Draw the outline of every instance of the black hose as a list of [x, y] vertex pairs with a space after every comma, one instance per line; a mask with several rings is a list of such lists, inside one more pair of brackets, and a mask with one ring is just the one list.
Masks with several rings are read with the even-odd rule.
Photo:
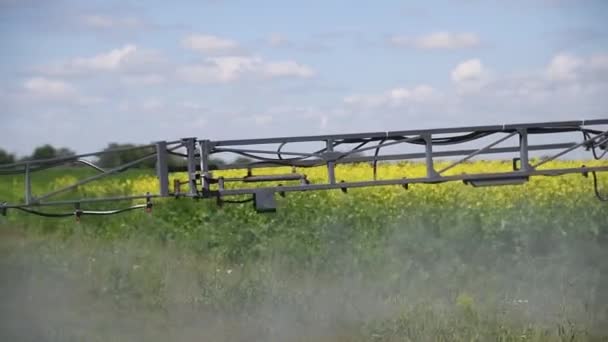
[[376, 147], [373, 160], [373, 180], [375, 181], [377, 178], [377, 164], [378, 160], [377, 159], [380, 149], [385, 141], [385, 139], [381, 140], [377, 147]]
[[136, 205], [129, 207], [120, 209], [104, 211], [81, 211], [82, 216], [83, 215], [94, 215], [98, 216], [109, 215], [117, 214], [137, 209], [147, 208], [146, 204], [142, 204], [140, 205]]
[[[592, 154], [595, 160], [599, 160], [603, 158], [608, 152], [608, 148], [598, 156], [596, 149], [597, 148], [596, 144], [592, 143], [591, 144], [590, 148], [592, 152]], [[592, 139], [591, 135], [586, 131], [582, 131], [583, 133], [584, 139], [587, 140]]]
[[595, 171], [594, 171], [592, 172], [591, 172], [593, 180], [594, 186], [594, 191], [596, 196], [600, 201], [607, 202], [608, 200], [608, 196], [602, 196], [599, 191], [598, 183], [598, 179]]
[[222, 204], [223, 203], [234, 204], [239, 204], [251, 202], [254, 200], [253, 197], [250, 198], [242, 200], [227, 200], [221, 199]]
[[39, 215], [37, 216], [56, 218], [71, 217], [75, 215], [72, 211], [72, 213], [50, 213], [42, 212], [34, 210], [21, 207], [14, 208], [30, 214]]
[[16, 207], [14, 208], [27, 213], [36, 215], [44, 217], [57, 218], [61, 218], [77, 216], [78, 213], [81, 216], [88, 215], [95, 216], [99, 216], [112, 215], [121, 213], [137, 209], [146, 208], [146, 204], [142, 204], [140, 205], [136, 205], [129, 207], [120, 209], [103, 211], [83, 210], [74, 212], [66, 213], [53, 213], [43, 212], [23, 207]]

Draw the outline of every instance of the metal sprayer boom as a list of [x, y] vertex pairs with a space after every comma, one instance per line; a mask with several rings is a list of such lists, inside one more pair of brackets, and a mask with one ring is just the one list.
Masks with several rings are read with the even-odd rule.
[[[608, 151], [608, 119], [592, 120], [553, 122], [363, 133], [233, 140], [214, 140], [187, 138], [175, 141], [160, 141], [153, 144], [43, 160], [32, 160], [0, 166], [0, 175], [20, 174], [24, 176], [24, 197], [21, 203], [0, 202], [0, 209], [4, 215], [9, 208], [43, 216], [60, 217], [90, 215], [107, 215], [140, 208], [151, 209], [153, 198], [173, 197], [206, 198], [216, 199], [219, 204], [253, 202], [257, 212], [276, 211], [275, 196], [297, 191], [338, 190], [345, 192], [350, 188], [399, 185], [407, 188], [409, 184], [432, 184], [455, 181], [460, 181], [473, 186], [490, 186], [526, 183], [530, 177], [572, 174], [593, 175], [595, 193], [600, 200], [608, 200], [599, 193], [596, 173], [608, 171], [608, 165], [553, 168], [547, 163], [577, 149], [591, 151], [594, 159], [603, 159]], [[84, 185], [154, 160], [158, 182], [157, 193], [133, 194], [127, 196], [57, 199], [57, 196]], [[37, 171], [75, 163], [94, 169], [97, 174], [79, 180], [69, 185], [41, 194], [33, 195], [31, 185], [32, 175]], [[449, 170], [465, 163], [477, 155], [512, 154], [513, 168], [507, 172], [445, 174]], [[377, 162], [382, 161], [407, 161], [421, 158], [426, 167], [426, 174], [415, 178], [377, 179]], [[364, 181], [337, 181], [335, 171], [337, 164], [370, 162], [373, 171], [369, 179]], [[123, 153], [136, 149], [146, 149], [149, 153], [121, 165], [106, 169], [85, 158], [111, 153]], [[247, 176], [230, 178], [214, 177], [211, 167], [212, 157], [219, 154], [246, 157], [247, 161], [237, 164], [215, 166], [216, 169], [247, 169]], [[146, 203], [116, 210], [100, 211], [82, 209], [87, 203], [132, 200], [145, 199]], [[312, 183], [299, 169], [324, 165], [327, 169], [327, 179], [323, 182]], [[179, 158], [185, 165], [186, 179], [169, 182], [170, 158]], [[253, 174], [260, 167], [291, 167], [292, 171], [287, 173]], [[40, 211], [39, 207], [60, 206], [73, 205], [75, 211], [62, 213]], [[533, 136], [550, 136], [553, 143], [531, 144], [528, 139]], [[456, 146], [474, 142], [486, 144], [467, 149], [438, 149], [446, 146]], [[449, 165], [437, 169], [436, 163], [438, 158], [449, 158]], [[533, 162], [529, 152], [543, 152], [545, 157]], [[571, 134], [564, 140], [564, 133], [578, 133], [576, 141], [571, 141]], [[402, 149], [396, 153], [387, 152], [388, 147]], [[419, 151], [404, 151], [406, 145]], [[507, 141], [512, 141], [511, 145], [497, 147]], [[297, 149], [286, 150], [287, 144]], [[253, 188], [249, 183], [261, 183]]]

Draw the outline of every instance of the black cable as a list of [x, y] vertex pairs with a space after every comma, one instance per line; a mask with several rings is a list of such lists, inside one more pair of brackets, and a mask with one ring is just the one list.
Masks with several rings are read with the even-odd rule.
[[72, 211], [72, 213], [50, 213], [42, 212], [34, 210], [21, 207], [16, 207], [14, 208], [24, 212], [44, 217], [60, 218], [65, 217], [71, 217], [75, 215]]
[[284, 142], [280, 144], [277, 150], [277, 155], [278, 159], [283, 160], [281, 153], [280, 153], [283, 146], [284, 146], [288, 143], [286, 142]]
[[374, 182], [377, 178], [377, 164], [378, 160], [377, 159], [380, 149], [385, 141], [385, 139], [381, 140], [377, 147], [376, 147], [373, 160], [373, 176]]
[[[592, 154], [595, 160], [599, 160], [603, 158], [608, 152], [608, 148], [598, 156], [596, 149], [596, 144], [592, 143], [591, 144], [590, 148], [592, 152]], [[587, 132], [582, 130], [585, 141], [586, 140], [588, 140], [592, 138], [591, 135]]]
[[14, 208], [27, 213], [36, 215], [44, 217], [56, 218], [60, 218], [78, 216], [77, 213], [78, 213], [82, 216], [86, 215], [99, 216], [112, 215], [121, 213], [132, 210], [146, 208], [146, 204], [142, 204], [140, 205], [136, 205], [129, 207], [120, 209], [103, 211], [83, 210], [74, 212], [66, 213], [53, 213], [43, 212], [23, 207], [16, 207]]
[[[310, 167], [322, 166], [326, 163], [323, 161], [306, 165], [296, 163], [312, 157], [308, 156], [291, 158], [282, 158], [281, 150], [288, 142], [282, 142], [277, 149], [277, 158], [268, 158], [245, 152], [237, 151], [230, 151], [233, 153], [257, 160], [247, 165], [270, 164], [283, 166]], [[505, 129], [507, 130], [477, 131], [465, 134], [438, 138], [433, 138], [430, 142], [434, 145], [454, 145], [472, 141], [486, 137], [498, 133], [513, 132], [517, 129]], [[412, 138], [405, 136], [387, 136], [389, 137], [356, 138], [344, 139], [334, 144], [333, 147], [343, 144], [359, 143], [358, 146], [338, 157], [334, 161], [344, 158], [371, 142], [380, 141], [379, 145], [376, 149], [376, 157], [379, 153], [380, 145], [388, 141], [398, 141]], [[529, 134], [544, 134], [581, 131], [584, 134], [600, 134], [604, 132], [577, 127], [549, 128], [537, 127], [537, 128], [527, 128]], [[426, 140], [422, 138], [407, 140], [407, 143], [418, 145], [422, 145], [426, 144]], [[325, 152], [328, 148], [324, 148], [312, 153], [317, 154]], [[604, 157], [607, 152], [598, 157], [594, 149], [594, 156], [598, 159]]]
[[168, 153], [172, 155], [181, 157], [186, 158], [189, 156], [186, 154], [172, 151], [168, 151]]
[[[292, 162], [302, 161], [309, 158], [312, 156], [307, 156], [290, 158], [286, 159], [282, 158], [281, 151], [282, 147], [287, 143], [282, 143], [277, 150], [277, 154], [278, 158], [269, 158], [256, 155], [251, 153], [239, 151], [230, 151], [230, 153], [234, 153], [240, 155], [250, 158], [255, 159], [257, 162], [248, 163], [248, 165], [253, 165], [261, 163], [276, 163], [277, 165], [296, 166], [298, 165]], [[318, 154], [323, 152], [328, 148], [324, 148], [311, 153], [314, 154]], [[333, 145], [333, 147], [340, 145], [343, 142], [340, 142]], [[220, 152], [225, 152], [224, 150]]]
[[223, 203], [234, 204], [239, 204], [251, 202], [255, 199], [252, 197], [247, 199], [241, 200], [227, 200], [221, 199], [222, 204]]
[[[266, 164], [272, 164], [285, 166], [308, 167], [323, 166], [325, 162], [314, 163], [309, 165], [297, 164], [296, 162], [310, 158], [310, 156], [285, 159], [277, 159], [258, 156], [250, 153], [239, 151], [230, 151], [233, 153], [258, 160], [255, 162], [250, 163], [247, 165]], [[335, 160], [341, 159], [358, 150], [370, 142], [380, 141], [379, 145], [376, 149], [376, 157], [378, 154], [378, 150], [383, 146], [379, 146], [388, 140], [395, 141], [410, 139], [410, 137], [402, 136], [395, 136], [389, 137], [363, 139], [351, 139], [336, 143], [333, 147], [346, 143], [354, 143], [359, 142], [359, 145]], [[432, 140], [434, 144], [444, 145], [451, 144], [456, 144], [481, 138], [497, 132], [476, 132], [461, 136], [437, 138]], [[414, 144], [426, 144], [425, 139], [416, 139], [407, 142]], [[327, 149], [326, 148], [313, 152], [316, 154], [324, 152]]]
[[367, 140], [360, 143], [360, 144], [355, 147], [356, 148], [351, 149], [350, 153], [358, 151], [359, 149], [363, 147], [371, 141], [369, 140]]
[[104, 211], [81, 211], [82, 215], [94, 215], [98, 216], [109, 215], [117, 214], [132, 210], [146, 208], [146, 204], [142, 204], [140, 205], [136, 205], [129, 207], [120, 209]]
[[593, 178], [594, 186], [594, 191], [596, 196], [600, 201], [607, 202], [608, 200], [608, 196], [602, 196], [599, 191], [598, 182], [597, 176], [595, 171], [594, 171], [592, 172], [591, 173]]

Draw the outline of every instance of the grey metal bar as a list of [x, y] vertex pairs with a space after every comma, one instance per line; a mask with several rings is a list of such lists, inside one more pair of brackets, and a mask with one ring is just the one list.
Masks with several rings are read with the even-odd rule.
[[[91, 163], [84, 162], [76, 157], [70, 157], [22, 163], [25, 167], [26, 187], [25, 204], [11, 204], [12, 207], [22, 207], [116, 200], [157, 197], [148, 195], [126, 196], [86, 199], [75, 199], [45, 202], [45, 199], [123, 170], [156, 156], [157, 161], [156, 172], [159, 179], [159, 197], [169, 196], [168, 154], [176, 148], [185, 147], [187, 153], [182, 155], [187, 161], [189, 191], [185, 194], [172, 194], [196, 198], [202, 196], [197, 187], [200, 176], [197, 170], [200, 161], [204, 197], [236, 195], [240, 194], [263, 195], [269, 198], [275, 193], [332, 189], [346, 189], [352, 187], [377, 186], [418, 183], [436, 183], [460, 180], [480, 184], [513, 184], [514, 180], [526, 181], [530, 176], [554, 176], [564, 174], [608, 171], [608, 166], [538, 170], [534, 168], [556, 159], [577, 148], [597, 146], [608, 140], [608, 131], [595, 129], [584, 131], [595, 137], [586, 138], [580, 143], [570, 143], [535, 145], [528, 145], [529, 134], [545, 134], [567, 132], [581, 132], [581, 127], [592, 125], [608, 125], [608, 119], [586, 121], [573, 121], [494, 126], [481, 126], [439, 129], [321, 136], [219, 141], [202, 140], [198, 141], [194, 138], [184, 138], [175, 148], [167, 148], [171, 143], [161, 142], [155, 143], [156, 152], [144, 157], [109, 170], [104, 170]], [[328, 172], [328, 183], [310, 184], [305, 180], [298, 185], [249, 188], [224, 189], [219, 180], [212, 179], [209, 170], [209, 157], [212, 152], [274, 154], [278, 152], [252, 148], [223, 148], [218, 146], [252, 145], [272, 143], [304, 142], [315, 141], [326, 143], [326, 148], [320, 152], [279, 152], [287, 155], [319, 158], [297, 158], [257, 163], [248, 167], [282, 164], [294, 167], [326, 164]], [[337, 164], [383, 160], [403, 160], [424, 158], [427, 173], [425, 177], [412, 179], [372, 180], [336, 183], [335, 168]], [[57, 166], [61, 162], [80, 162], [99, 170], [101, 174], [83, 179], [35, 198], [31, 195], [31, 172]], [[497, 173], [464, 174], [449, 176], [441, 176], [444, 172], [478, 155], [518, 152], [522, 163], [521, 170]], [[488, 135], [479, 133], [504, 133], [508, 135], [481, 148], [475, 149], [443, 151], [433, 152], [434, 145], [440, 143], [438, 134], [465, 132], [469, 134], [455, 136], [447, 142], [456, 144], [468, 141], [467, 137], [479, 138]], [[379, 149], [415, 140], [424, 142], [425, 149], [423, 153], [415, 153], [354, 157], [350, 154]], [[529, 151], [563, 149], [533, 166], [529, 162]], [[360, 146], [374, 141], [377, 145], [346, 152], [334, 151], [338, 144], [360, 142]], [[462, 157], [438, 172], [434, 169], [435, 157], [453, 156]], [[239, 180], [244, 181], [297, 180], [296, 176], [262, 175]], [[499, 148], [495, 146], [515, 135], [519, 135], [519, 145]], [[211, 184], [218, 182], [219, 190], [211, 190]], [[91, 155], [121, 151], [117, 149]], [[4, 171], [4, 173], [23, 172], [19, 170]], [[144, 148], [140, 146], [121, 150]], [[0, 204], [1, 209], [9, 206]], [[305, 174], [297, 179], [305, 179]]]
[[521, 165], [520, 169], [524, 171], [524, 172], [530, 170], [531, 166], [529, 162], [529, 156], [528, 135], [527, 128], [523, 128], [519, 130], [520, 159]]
[[169, 181], [168, 158], [167, 145], [165, 141], [161, 141], [156, 143], [156, 152], [157, 156], [156, 169], [157, 177], [159, 181], [159, 192], [161, 196], [168, 196], [169, 192]]
[[608, 135], [606, 138], [601, 140], [602, 141], [597, 142], [597, 145], [602, 145], [608, 143]]
[[81, 203], [94, 203], [116, 201], [122, 201], [152, 198], [158, 198], [162, 197], [158, 194], [147, 194], [145, 195], [116, 196], [108, 197], [103, 197], [80, 199], [75, 199], [63, 200], [44, 202], [35, 202], [30, 205], [16, 204], [12, 204], [0, 205], [0, 208], [5, 208], [30, 207], [41, 207], [50, 206], [69, 205]]
[[423, 137], [425, 141], [425, 153], [426, 159], [427, 177], [432, 178], [436, 178], [440, 175], [435, 171], [433, 163], [432, 136], [432, 134], [428, 133], [430, 134], [425, 134], [421, 137]]
[[187, 154], [187, 170], [188, 174], [189, 194], [193, 196], [198, 194], [196, 179], [195, 147], [196, 142], [196, 138], [184, 138], [183, 142], [186, 148]]
[[380, 138], [389, 136], [412, 135], [434, 134], [455, 133], [461, 133], [477, 131], [495, 131], [516, 130], [522, 128], [532, 128], [537, 127], [552, 128], [576, 127], [598, 125], [608, 125], [608, 119], [597, 119], [593, 120], [586, 120], [553, 122], [523, 123], [499, 125], [475, 126], [467, 126], [452, 128], [394, 131], [384, 132], [373, 132], [353, 134], [341, 134], [327, 135], [307, 136], [287, 137], [231, 140], [215, 141], [216, 146], [250, 145], [289, 142], [325, 141], [328, 139], [332, 139], [336, 141], [342, 140], [364, 138]]
[[100, 172], [105, 172], [106, 170], [87, 160], [83, 159], [79, 159], [74, 162], [80, 163], [84, 165], [88, 166]]
[[105, 172], [83, 179], [72, 184], [56, 190], [47, 193], [38, 197], [37, 200], [42, 200], [78, 187], [85, 184], [101, 178], [118, 172], [140, 163], [146, 160], [154, 158], [156, 154], [152, 154], [147, 156], [117, 167], [110, 169]]
[[375, 186], [384, 186], [427, 183], [432, 184], [443, 182], [462, 181], [493, 179], [504, 177], [512, 177], [557, 176], [569, 174], [579, 174], [587, 172], [608, 172], [608, 166], [598, 166], [594, 167], [566, 168], [559, 169], [541, 170], [532, 170], [525, 172], [512, 172], [490, 173], [473, 174], [445, 176], [397, 179], [370, 181], [348, 182], [333, 184], [324, 183], [320, 184], [300, 185], [276, 187], [253, 188], [237, 189], [228, 189], [220, 192], [220, 196], [243, 195], [253, 194], [257, 190], [280, 192], [295, 192], [338, 189], [347, 188], [355, 188]]
[[25, 187], [25, 203], [29, 205], [30, 204], [32, 203], [33, 195], [32, 197], [31, 188], [31, 181], [30, 164], [26, 162], [25, 167], [25, 181], [24, 179]]
[[251, 139], [226, 140], [214, 141], [217, 146], [251, 145], [273, 144], [287, 142], [285, 143], [296, 142], [321, 142], [330, 139], [338, 140], [347, 139], [374, 138], [381, 138], [386, 136], [386, 132], [370, 132], [366, 133], [349, 134], [333, 135], [302, 136], [290, 137], [267, 138]]
[[572, 121], [550, 122], [524, 123], [506, 124], [502, 125], [480, 126], [467, 126], [451, 128], [447, 128], [419, 130], [391, 131], [387, 133], [390, 135], [401, 135], [422, 134], [427, 133], [434, 134], [461, 133], [477, 131], [495, 131], [516, 130], [522, 128], [534, 128], [538, 127], [547, 128], [557, 128], [576, 127], [592, 125], [608, 125], [608, 119], [599, 119], [595, 120], [584, 120]]
[[445, 167], [436, 173], [440, 174], [446, 171], [451, 169], [456, 166], [465, 162], [487, 150], [501, 143], [518, 133], [516, 132], [512, 132], [506, 136], [484, 147], [479, 149], [459, 160]]
[[300, 174], [294, 173], [289, 174], [267, 175], [260, 175], [246, 176], [238, 180], [246, 183], [249, 182], [257, 182], [280, 181], [293, 181], [302, 179], [304, 176]]
[[[545, 170], [532, 170], [524, 172], [512, 172], [472, 174], [447, 176], [411, 178], [355, 182], [348, 182], [333, 184], [328, 183], [291, 186], [233, 189], [227, 189], [219, 192], [219, 196], [250, 195], [257, 191], [286, 192], [297, 192], [321, 190], [327, 190], [347, 188], [356, 188], [374, 186], [387, 186], [409, 184], [417, 184], [459, 181], [482, 180], [489, 180], [499, 178], [512, 176], [523, 177], [527, 176], [531, 177], [542, 176], [557, 176], [569, 174], [579, 174], [587, 172], [608, 172], [608, 166], [596, 166], [592, 167], [568, 168]], [[22, 205], [8, 204], [0, 205], [0, 208], [10, 208], [34, 206], [38, 207], [42, 206], [65, 205], [80, 203], [87, 203], [152, 198], [161, 197], [157, 194], [151, 194], [149, 195], [141, 195], [84, 199], [34, 203], [30, 205]]]
[[[228, 152], [235, 153], [241, 152], [246, 153], [268, 154], [275, 155], [280, 154], [276, 152], [278, 151], [271, 151], [251, 149], [231, 148], [216, 148], [211, 152], [216, 153]], [[282, 151], [279, 153], [282, 155], [290, 155], [294, 156], [309, 157], [318, 156], [320, 155], [315, 153], [293, 152], [286, 152]]]
[[[330, 184], [334, 184], [336, 183], [335, 174], [335, 162], [331, 161], [327, 161], [328, 180]], [[331, 139], [327, 139], [326, 144], [326, 152], [334, 152], [334, 141]]]
[[532, 166], [532, 168], [536, 168], [546, 163], [556, 159], [578, 148], [603, 136], [604, 136], [608, 135], [608, 131], [603, 133], [599, 134], [594, 137], [587, 139], [582, 142], [571, 147], [563, 151], [545, 159], [536, 164]]
[[344, 155], [347, 155], [355, 153], [359, 153], [371, 150], [375, 150], [378, 148], [383, 148], [396, 145], [410, 142], [421, 138], [421, 136], [414, 136], [416, 137], [412, 137], [399, 140], [395, 141], [380, 143], [374, 146], [371, 146], [352, 151], [345, 152]]
[[[422, 152], [420, 153], [392, 154], [388, 155], [381, 155], [376, 158], [379, 161], [391, 161], [404, 160], [421, 159], [426, 157], [426, 153]], [[574, 143], [561, 143], [557, 144], [530, 145], [528, 148], [529, 151], [537, 151], [561, 149], [568, 148], [574, 145]], [[256, 168], [261, 168], [270, 166], [274, 166], [277, 164], [261, 162], [253, 165], [245, 164], [240, 164], [224, 165], [218, 166], [218, 170]], [[433, 158], [442, 157], [452, 157], [466, 155], [476, 151], [472, 149], [465, 150], [433, 151]], [[364, 156], [362, 157], [350, 157], [340, 158], [339, 162], [342, 164], [368, 162], [373, 161], [373, 156]], [[520, 146], [516, 147], [511, 147], [495, 148], [485, 151], [479, 154], [494, 154], [520, 152]], [[298, 162], [296, 166], [312, 166], [318, 164], [319, 160], [304, 160]]]
[[210, 144], [209, 140], [201, 140], [198, 142], [200, 159], [200, 164], [202, 179], [202, 188], [204, 192], [209, 191], [210, 185], [208, 179], [211, 175], [209, 171], [209, 156]]

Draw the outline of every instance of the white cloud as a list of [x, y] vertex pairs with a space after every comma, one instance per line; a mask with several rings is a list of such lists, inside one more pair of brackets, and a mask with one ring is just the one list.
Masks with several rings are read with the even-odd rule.
[[121, 47], [89, 57], [78, 57], [44, 66], [39, 70], [48, 75], [60, 75], [64, 76], [80, 74], [92, 72], [108, 72], [117, 71], [124, 68], [129, 64], [133, 65], [142, 62], [149, 62], [151, 58], [150, 54], [140, 51], [137, 46], [131, 44], [127, 44]]
[[87, 105], [96, 104], [102, 102], [102, 99], [98, 97], [85, 96], [80, 93], [76, 87], [69, 83], [62, 80], [42, 77], [33, 77], [25, 80], [22, 85], [22, 92], [16, 95], [17, 97], [26, 102], [30, 100], [33, 100], [45, 102], [55, 102], [67, 104], [72, 104]]
[[270, 115], [255, 115], [254, 117], [254, 121], [256, 125], [260, 126], [264, 126], [269, 124], [272, 123], [273, 119], [274, 118]]
[[244, 74], [248, 73], [255, 69], [255, 66], [261, 63], [260, 58], [238, 57], [220, 57], [216, 58], [208, 58], [205, 63], [201, 64], [179, 67], [177, 71], [179, 77], [184, 80], [195, 83], [225, 83], [237, 80]]
[[587, 58], [570, 54], [561, 53], [553, 57], [545, 69], [544, 73], [547, 80], [556, 84], [568, 85], [571, 87], [575, 86], [584, 87], [593, 85], [599, 83], [608, 83], [608, 54], [598, 54], [586, 57]]
[[546, 72], [549, 79], [555, 81], [571, 81], [576, 79], [584, 62], [583, 60], [577, 57], [565, 54], [559, 54], [552, 59], [547, 68]]
[[192, 34], [182, 39], [182, 46], [189, 49], [200, 52], [207, 53], [223, 53], [233, 51], [239, 48], [238, 42], [232, 40], [218, 37], [213, 35], [197, 34]]
[[196, 83], [226, 83], [235, 81], [245, 77], [265, 77], [269, 78], [282, 77], [308, 78], [314, 76], [314, 70], [308, 66], [302, 65], [293, 61], [279, 61], [267, 62], [258, 57], [229, 56], [231, 57], [219, 57], [207, 58], [203, 64], [185, 66], [178, 68], [177, 73], [178, 77], [185, 81]]
[[[444, 91], [435, 90], [429, 86], [407, 87], [398, 87], [379, 93], [349, 95], [342, 99], [352, 118], [369, 124], [371, 130], [373, 119], [382, 122], [393, 122], [404, 116], [421, 120], [423, 125], [473, 124], [535, 121], [544, 120], [590, 119], [605, 116], [605, 109], [608, 105], [608, 99], [605, 95], [608, 91], [608, 56], [599, 54], [590, 56], [565, 55], [561, 54], [548, 60], [546, 64], [535, 69], [511, 73], [497, 73], [476, 58], [466, 60], [456, 65], [446, 77], [452, 80], [453, 87]], [[387, 129], [379, 124], [378, 129]]]
[[290, 44], [290, 41], [283, 35], [279, 33], [274, 33], [270, 35], [269, 35], [267, 39], [267, 43], [271, 46], [274, 47], [278, 47], [285, 46]]
[[50, 79], [42, 77], [34, 77], [26, 80], [23, 84], [24, 90], [31, 94], [38, 96], [55, 98], [62, 97], [72, 96], [76, 94], [76, 89], [70, 84], [66, 82], [60, 80]]
[[197, 102], [189, 101], [183, 101], [179, 103], [178, 102], [178, 106], [183, 109], [198, 111], [199, 111], [205, 108], [203, 105]]
[[406, 36], [394, 36], [390, 38], [390, 42], [393, 46], [415, 48], [425, 50], [432, 50], [443, 49], [445, 50], [470, 48], [475, 47], [480, 45], [480, 39], [475, 33], [453, 33], [442, 31], [416, 37]]
[[495, 116], [506, 115], [511, 119], [526, 122], [528, 114], [541, 115], [548, 120], [590, 118], [605, 116], [605, 109], [608, 103], [604, 95], [608, 90], [608, 68], [605, 68], [603, 55], [590, 56], [586, 57], [562, 53], [554, 56], [543, 67], [513, 74], [492, 74], [479, 62], [470, 60], [460, 64], [452, 73], [452, 78], [456, 86], [451, 107], [472, 113], [488, 112]]
[[134, 45], [128, 44], [118, 49], [114, 49], [106, 53], [104, 53], [88, 58], [76, 58], [71, 62], [71, 66], [76, 69], [109, 71], [118, 69], [120, 67], [125, 63], [129, 56], [134, 54], [138, 48]]
[[319, 124], [319, 128], [320, 130], [324, 130], [327, 128], [329, 121], [329, 119], [327, 115], [321, 115], [319, 119], [320, 120]]
[[116, 18], [108, 16], [102, 15], [85, 15], [80, 18], [81, 23], [89, 27], [97, 29], [120, 29], [124, 28], [128, 29], [139, 28], [143, 26], [143, 22], [139, 19], [134, 17], [120, 17]]
[[293, 61], [283, 61], [281, 62], [273, 62], [265, 63], [264, 68], [264, 72], [267, 76], [274, 77], [289, 77], [291, 76], [296, 77], [307, 78], [312, 77], [315, 73], [313, 69], [305, 65], [299, 64]]
[[451, 74], [451, 78], [453, 82], [459, 83], [473, 81], [477, 81], [481, 80], [484, 76], [485, 72], [483, 65], [479, 59], [470, 59], [459, 64], [452, 70]]
[[121, 80], [124, 84], [131, 85], [142, 85], [146, 86], [151, 85], [157, 85], [165, 83], [166, 80], [164, 76], [157, 74], [144, 74], [140, 75], [127, 75], [121, 78]]
[[428, 101], [438, 96], [438, 92], [433, 87], [426, 85], [419, 85], [412, 88], [403, 88], [405, 87], [394, 88], [380, 94], [359, 94], [347, 96], [343, 100], [345, 104], [353, 106], [371, 107], [388, 106], [399, 106], [414, 103], [420, 103]]
[[144, 76], [140, 74], [150, 74], [159, 73], [161, 69], [166, 67], [166, 62], [159, 52], [152, 50], [142, 49], [133, 44], [126, 44], [121, 47], [117, 48], [91, 56], [85, 57], [77, 57], [53, 63], [37, 68], [37, 72], [41, 72], [46, 75], [55, 76], [93, 75], [97, 74], [110, 73], [139, 74], [142, 78]]
[[141, 109], [148, 112], [152, 112], [156, 111], [165, 107], [165, 103], [162, 101], [156, 98], [146, 98], [148, 99], [144, 99], [141, 103]]
[[74, 87], [70, 84], [63, 81], [50, 79], [42, 77], [34, 77], [26, 80], [23, 84], [23, 88], [29, 92], [40, 95], [47, 96], [66, 96], [74, 94], [76, 91]]
[[590, 60], [590, 67], [595, 70], [602, 71], [608, 71], [608, 54], [599, 54], [601, 55], [596, 55], [591, 57]]

